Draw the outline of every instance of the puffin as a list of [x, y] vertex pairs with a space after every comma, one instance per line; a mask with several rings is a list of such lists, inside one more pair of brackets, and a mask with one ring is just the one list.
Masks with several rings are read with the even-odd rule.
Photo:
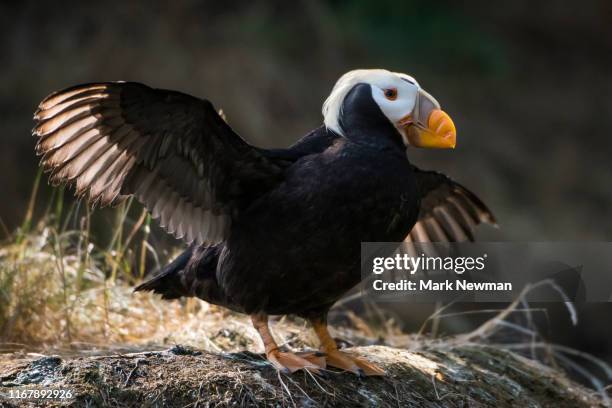
[[[475, 227], [480, 223], [496, 224], [493, 214], [474, 193], [439, 172], [418, 169], [409, 159], [411, 147], [453, 149], [456, 144], [456, 129], [452, 120], [433, 96], [426, 92], [412, 76], [382, 69], [359, 69], [348, 72], [340, 77], [322, 106], [323, 123], [288, 148], [263, 149], [248, 143], [229, 126], [210, 101], [172, 90], [155, 89], [137, 82], [100, 82], [74, 86], [48, 95], [34, 112], [36, 149], [51, 184], [74, 186], [76, 196], [95, 206], [115, 205], [131, 195], [142, 204], [167, 232], [184, 241], [188, 248], [152, 278], [136, 287], [134, 291], [152, 291], [167, 299], [195, 297], [249, 316], [263, 343], [267, 360], [278, 370], [287, 374], [302, 370], [318, 373], [329, 366], [363, 376], [384, 375], [385, 371], [366, 358], [342, 351], [328, 331], [327, 316], [335, 302], [361, 282], [360, 258], [361, 242], [455, 242], [473, 240]], [[269, 315], [295, 315], [308, 320], [321, 343], [318, 351], [291, 352], [279, 346], [269, 330]]]

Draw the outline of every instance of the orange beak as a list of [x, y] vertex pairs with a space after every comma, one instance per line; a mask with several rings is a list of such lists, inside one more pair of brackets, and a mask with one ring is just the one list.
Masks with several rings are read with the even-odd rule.
[[427, 127], [422, 127], [417, 124], [408, 126], [405, 130], [409, 142], [412, 146], [424, 148], [455, 148], [456, 144], [456, 128], [451, 118], [443, 111], [439, 109], [433, 109], [429, 115], [427, 123]]
[[410, 145], [423, 148], [455, 148], [456, 144], [456, 129], [452, 120], [448, 114], [441, 110], [437, 101], [430, 95], [423, 90], [419, 90], [419, 94], [417, 98], [417, 102], [413, 113], [407, 116], [400, 121], [398, 125], [403, 131], [405, 137]]

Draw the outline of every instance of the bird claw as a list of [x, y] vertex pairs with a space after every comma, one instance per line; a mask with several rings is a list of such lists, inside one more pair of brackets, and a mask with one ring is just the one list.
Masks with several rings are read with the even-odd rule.
[[[299, 353], [299, 354], [288, 352], [282, 352], [277, 349], [267, 353], [267, 358], [278, 371], [287, 374], [296, 372], [303, 369], [313, 373], [319, 374], [321, 369], [325, 368], [325, 361], [323, 357], [318, 355], [320, 353], [313, 352]], [[322, 365], [317, 363], [322, 361]]]
[[354, 356], [339, 350], [334, 350], [326, 353], [326, 362], [328, 366], [337, 368], [354, 373], [360, 377], [371, 376], [382, 376], [386, 374], [383, 369], [361, 357]]
[[325, 353], [318, 351], [305, 351], [301, 352], [294, 353], [298, 356], [306, 360], [315, 365], [320, 369], [326, 369], [326, 362]]

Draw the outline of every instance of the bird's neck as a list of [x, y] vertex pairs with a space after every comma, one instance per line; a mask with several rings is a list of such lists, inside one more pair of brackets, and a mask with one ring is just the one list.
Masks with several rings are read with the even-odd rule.
[[405, 148], [402, 138], [398, 131], [395, 127], [382, 112], [371, 96], [371, 89], [369, 85], [361, 84], [352, 89], [345, 99], [340, 120], [340, 125], [346, 138], [355, 143], [383, 150], [397, 150], [404, 153]]
[[384, 122], [374, 122], [365, 120], [357, 117], [355, 121], [343, 122], [343, 126], [344, 136], [352, 142], [361, 145], [381, 150], [398, 152], [405, 155], [405, 148], [400, 134], [388, 121]]

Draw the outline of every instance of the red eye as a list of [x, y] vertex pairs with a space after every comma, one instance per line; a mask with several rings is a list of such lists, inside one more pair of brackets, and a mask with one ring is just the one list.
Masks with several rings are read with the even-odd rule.
[[385, 97], [389, 100], [393, 100], [392, 101], [397, 99], [397, 89], [393, 88], [389, 88], [391, 89], [385, 89], [384, 92]]

